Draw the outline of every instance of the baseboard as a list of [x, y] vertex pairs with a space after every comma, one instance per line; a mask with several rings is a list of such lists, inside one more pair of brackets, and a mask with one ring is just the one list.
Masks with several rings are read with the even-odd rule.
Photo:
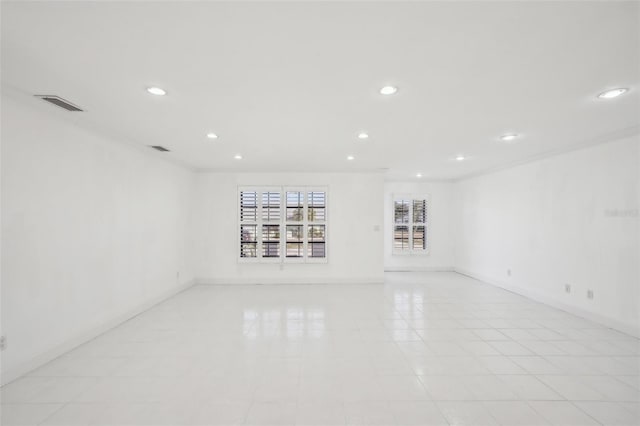
[[175, 287], [152, 299], [98, 326], [93, 327], [62, 343], [26, 361], [15, 367], [2, 372], [0, 375], [0, 386], [7, 384], [34, 370], [85, 343], [99, 336], [109, 330], [121, 324], [173, 296], [193, 286], [196, 280], [191, 280], [187, 282]]
[[558, 300], [521, 287], [519, 287], [461, 268], [454, 268], [454, 271], [461, 274], [488, 284], [496, 286], [517, 294], [542, 303], [583, 318], [600, 324], [637, 338], [640, 337], [640, 326], [627, 323], [580, 308], [570, 305]]
[[329, 285], [352, 284], [384, 284], [384, 277], [378, 277], [335, 278], [311, 277], [274, 278], [254, 277], [207, 278], [200, 278], [196, 279], [196, 285]]
[[427, 267], [423, 266], [385, 266], [384, 272], [453, 272], [455, 269], [451, 266], [431, 266]]

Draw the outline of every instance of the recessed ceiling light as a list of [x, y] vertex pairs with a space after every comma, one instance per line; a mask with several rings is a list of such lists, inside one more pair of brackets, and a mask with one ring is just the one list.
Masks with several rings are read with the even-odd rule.
[[422, 173], [417, 173], [416, 176], [417, 178], [421, 178], [422, 177]]
[[459, 155], [455, 157], [455, 160], [458, 161], [463, 161], [465, 160], [465, 156]]
[[351, 161], [355, 159], [355, 157], [351, 155], [349, 155], [348, 157], [347, 155], [347, 160]]
[[368, 133], [362, 132], [358, 134], [358, 138], [361, 139], [368, 139], [369, 137]]
[[150, 87], [146, 90], [153, 95], [162, 96], [166, 95], [166, 91], [158, 87]]
[[508, 133], [510, 134], [505, 134], [501, 136], [500, 137], [501, 140], [507, 142], [515, 140], [519, 135], [514, 133]]
[[207, 134], [207, 138], [212, 139], [216, 139], [218, 138], [217, 134], [211, 132]]
[[237, 153], [234, 157], [234, 159], [239, 160], [241, 160], [243, 158], [242, 155], [238, 154]]
[[398, 90], [398, 88], [394, 86], [385, 86], [380, 89], [380, 93], [384, 95], [390, 95], [395, 94]]
[[624, 88], [617, 88], [609, 90], [608, 90], [599, 94], [597, 98], [606, 99], [611, 99], [619, 96], [627, 92], [630, 89]]

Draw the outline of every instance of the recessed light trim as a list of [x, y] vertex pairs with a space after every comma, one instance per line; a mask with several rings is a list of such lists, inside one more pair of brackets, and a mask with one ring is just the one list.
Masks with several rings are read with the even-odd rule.
[[218, 135], [212, 132], [211, 132], [206, 135], [208, 137], [206, 138], [213, 139], [217, 139], [218, 137]]
[[369, 137], [368, 133], [364, 132], [360, 132], [362, 133], [359, 133], [357, 137], [358, 137], [358, 139], [364, 140], [369, 138]]
[[349, 155], [346, 157], [348, 161], [352, 161], [356, 158], [352, 155]]
[[503, 134], [500, 138], [502, 141], [509, 142], [514, 140], [518, 138], [520, 135], [515, 133], [506, 133], [508, 134]]
[[238, 154], [234, 155], [234, 159], [239, 160], [240, 160], [244, 157], [241, 156], [243, 155]]
[[388, 85], [389, 86], [385, 86], [380, 89], [380, 93], [383, 95], [392, 95], [396, 93], [397, 93], [398, 89], [396, 86], [392, 86]]
[[166, 95], [166, 91], [164, 89], [157, 87], [149, 87], [146, 89], [148, 93], [158, 96], [164, 96]]
[[617, 97], [629, 91], [629, 89], [627, 88], [615, 88], [603, 92], [599, 94], [598, 95], [597, 97], [601, 99], [612, 99]]
[[458, 161], [463, 161], [467, 158], [466, 157], [462, 155], [459, 155], [455, 157], [455, 160]]

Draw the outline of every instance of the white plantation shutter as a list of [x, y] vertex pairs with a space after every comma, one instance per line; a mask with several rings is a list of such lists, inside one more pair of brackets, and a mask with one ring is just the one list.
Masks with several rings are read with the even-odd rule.
[[413, 199], [412, 228], [412, 250], [426, 250], [426, 227], [427, 199]]
[[394, 200], [394, 236], [393, 234], [394, 241], [393, 246], [394, 250], [398, 250], [401, 251], [409, 249], [409, 229], [408, 225], [409, 221], [409, 201], [405, 199], [400, 199], [398, 200]]
[[257, 256], [258, 245], [257, 232], [257, 218], [258, 207], [257, 192], [253, 191], [240, 191], [240, 258], [256, 258]]
[[413, 210], [412, 223], [426, 223], [426, 199], [413, 199]]
[[275, 187], [255, 188], [240, 187], [239, 195], [240, 260], [264, 262], [325, 262], [327, 257], [326, 243], [327, 219], [327, 192], [325, 188], [293, 188]]
[[300, 191], [286, 191], [286, 258], [304, 258], [304, 242], [303, 225], [301, 224], [304, 220], [304, 192]]
[[308, 206], [307, 217], [308, 221], [307, 234], [308, 243], [307, 244], [307, 256], [310, 258], [325, 258], [326, 254], [326, 238], [325, 234], [326, 228], [325, 224], [326, 216], [326, 193], [319, 191], [311, 191], [307, 193]]
[[255, 223], [257, 219], [257, 211], [258, 207], [257, 200], [257, 191], [240, 191], [240, 222], [251, 222]]
[[309, 225], [308, 228], [308, 249], [307, 256], [314, 258], [325, 258], [325, 225]]
[[324, 222], [325, 218], [326, 198], [326, 192], [308, 192], [308, 218], [309, 222]]
[[263, 258], [279, 258], [281, 250], [281, 227], [280, 223], [281, 217], [281, 191], [261, 191], [261, 201], [260, 205], [262, 225], [261, 240], [261, 252]]
[[267, 192], [262, 192], [262, 220], [265, 222], [273, 222], [277, 223], [280, 221], [281, 211], [281, 192]]
[[428, 196], [402, 195], [397, 195], [393, 197], [393, 237], [392, 250], [394, 254], [424, 254], [428, 252]]
[[240, 256], [246, 258], [253, 258], [257, 257], [257, 225], [246, 225], [244, 224], [240, 226], [240, 238], [241, 243]]

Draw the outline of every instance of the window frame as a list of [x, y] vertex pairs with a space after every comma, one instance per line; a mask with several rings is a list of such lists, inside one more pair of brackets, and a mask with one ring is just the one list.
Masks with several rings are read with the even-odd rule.
[[[329, 253], [328, 247], [329, 235], [328, 231], [329, 227], [328, 210], [329, 190], [328, 186], [254, 186], [238, 185], [237, 190], [237, 209], [236, 218], [237, 222], [236, 245], [236, 256], [239, 263], [255, 263], [300, 264], [328, 263]], [[280, 248], [278, 257], [263, 257], [263, 241], [262, 234], [264, 225], [279, 225], [280, 236], [279, 240]], [[256, 257], [240, 257], [242, 242], [240, 237], [241, 227], [245, 225], [253, 225], [257, 226], [256, 236], [257, 240], [256, 249]], [[278, 221], [263, 221], [263, 192], [280, 192], [280, 216]], [[287, 225], [297, 225], [302, 226], [302, 257], [286, 257], [287, 241]], [[309, 226], [320, 225], [324, 226], [324, 257], [309, 257]], [[241, 192], [256, 192], [257, 205], [255, 222], [242, 222], [241, 217]], [[287, 192], [303, 192], [302, 215], [302, 221], [287, 221]], [[324, 192], [324, 221], [309, 221], [309, 192]]]
[[[391, 249], [392, 255], [405, 256], [420, 256], [429, 255], [431, 247], [430, 240], [430, 228], [431, 224], [430, 209], [431, 205], [430, 198], [430, 194], [416, 194], [398, 193], [391, 196], [391, 215], [390, 219], [391, 225]], [[409, 221], [405, 224], [395, 224], [395, 206], [397, 201], [409, 201]], [[409, 236], [407, 249], [397, 249], [395, 246], [395, 232], [396, 226], [403, 226], [405, 225], [408, 227], [408, 232]], [[413, 246], [413, 230], [414, 226], [424, 226], [425, 249], [415, 249]], [[425, 219], [424, 223], [414, 221], [413, 204], [415, 200], [425, 202]]]

